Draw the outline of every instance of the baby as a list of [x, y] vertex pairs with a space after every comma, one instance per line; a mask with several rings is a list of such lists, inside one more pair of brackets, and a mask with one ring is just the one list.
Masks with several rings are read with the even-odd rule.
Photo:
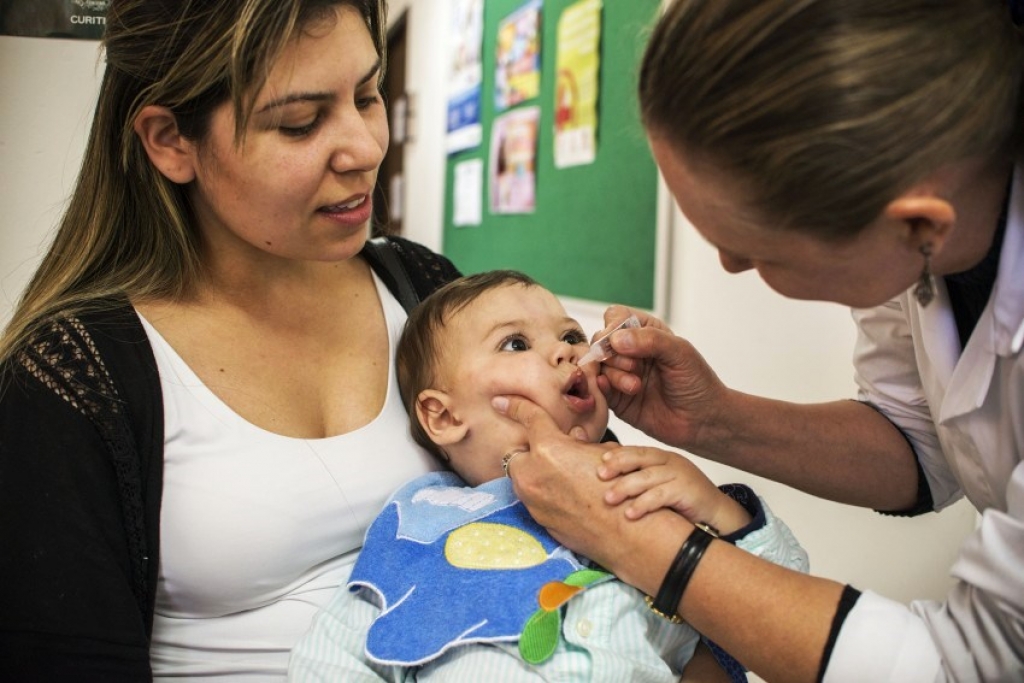
[[[493, 411], [492, 396], [521, 394], [544, 408], [564, 432], [584, 433], [591, 442], [606, 438], [610, 410], [596, 383], [600, 363], [576, 364], [589, 348], [585, 334], [554, 295], [526, 275], [513, 271], [493, 271], [461, 278], [438, 290], [411, 313], [397, 350], [398, 381], [415, 441], [436, 454], [447, 469], [412, 481], [396, 492], [371, 526], [347, 586], [323, 609], [293, 652], [288, 675], [292, 681], [361, 680], [528, 681], [547, 680], [676, 682], [701, 640], [699, 633], [648, 609], [644, 595], [561, 546], [535, 522], [514, 495], [506, 469], [511, 458], [529, 448], [523, 426]], [[678, 478], [660, 486], [704, 486], [711, 503], [706, 521], [718, 529], [722, 538], [768, 559], [806, 571], [806, 555], [787, 528], [748, 487], [736, 485], [719, 490], [708, 480], [693, 482], [692, 468], [679, 458]], [[746, 680], [741, 666], [711, 644], [720, 663], [734, 680]]]

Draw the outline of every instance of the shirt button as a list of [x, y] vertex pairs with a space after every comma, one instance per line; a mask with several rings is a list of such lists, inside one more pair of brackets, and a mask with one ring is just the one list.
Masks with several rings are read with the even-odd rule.
[[588, 638], [591, 633], [592, 629], [592, 624], [588, 619], [582, 619], [577, 622], [576, 626], [576, 630], [579, 636], [583, 638]]

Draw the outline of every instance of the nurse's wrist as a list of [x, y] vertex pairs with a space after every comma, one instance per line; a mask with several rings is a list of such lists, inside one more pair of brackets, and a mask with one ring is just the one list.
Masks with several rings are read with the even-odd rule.
[[699, 455], [707, 456], [719, 462], [720, 455], [725, 456], [735, 450], [737, 441], [745, 434], [750, 425], [750, 421], [745, 412], [749, 410], [751, 395], [722, 386], [722, 390], [713, 403], [704, 419], [700, 423], [696, 438], [691, 444], [681, 445], [684, 449]]
[[656, 595], [676, 555], [680, 545], [694, 527], [680, 515], [668, 509], [663, 509], [648, 514], [639, 520], [630, 521], [625, 528], [618, 528], [621, 533], [614, 544], [614, 553], [603, 566], [624, 582], [649, 595]]

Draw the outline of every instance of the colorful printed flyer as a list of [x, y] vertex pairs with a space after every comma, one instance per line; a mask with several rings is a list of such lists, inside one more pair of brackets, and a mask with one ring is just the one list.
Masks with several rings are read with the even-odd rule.
[[492, 126], [490, 152], [491, 212], [498, 214], [510, 214], [533, 213], [535, 206], [537, 136], [540, 114], [540, 107], [532, 106], [513, 110], [495, 119]]
[[561, 168], [593, 163], [596, 157], [597, 136], [602, 0], [581, 0], [565, 9], [559, 20], [557, 30], [556, 80], [554, 110], [554, 165]]
[[482, 142], [482, 126], [480, 121], [482, 72], [483, 18], [484, 0], [452, 0], [452, 37], [449, 58], [449, 84], [446, 148], [449, 154], [476, 147]]
[[540, 88], [541, 46], [540, 28], [542, 0], [531, 0], [502, 21], [498, 28], [495, 83], [495, 106], [497, 111], [502, 111], [519, 103], [538, 97]]

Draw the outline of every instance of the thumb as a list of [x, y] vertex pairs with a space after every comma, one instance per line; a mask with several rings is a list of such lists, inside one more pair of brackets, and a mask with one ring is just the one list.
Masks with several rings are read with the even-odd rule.
[[529, 400], [520, 396], [497, 396], [492, 399], [492, 406], [496, 411], [521, 424], [527, 429], [529, 441], [532, 443], [537, 440], [546, 436], [563, 436], [557, 425], [548, 413], [541, 407]]

